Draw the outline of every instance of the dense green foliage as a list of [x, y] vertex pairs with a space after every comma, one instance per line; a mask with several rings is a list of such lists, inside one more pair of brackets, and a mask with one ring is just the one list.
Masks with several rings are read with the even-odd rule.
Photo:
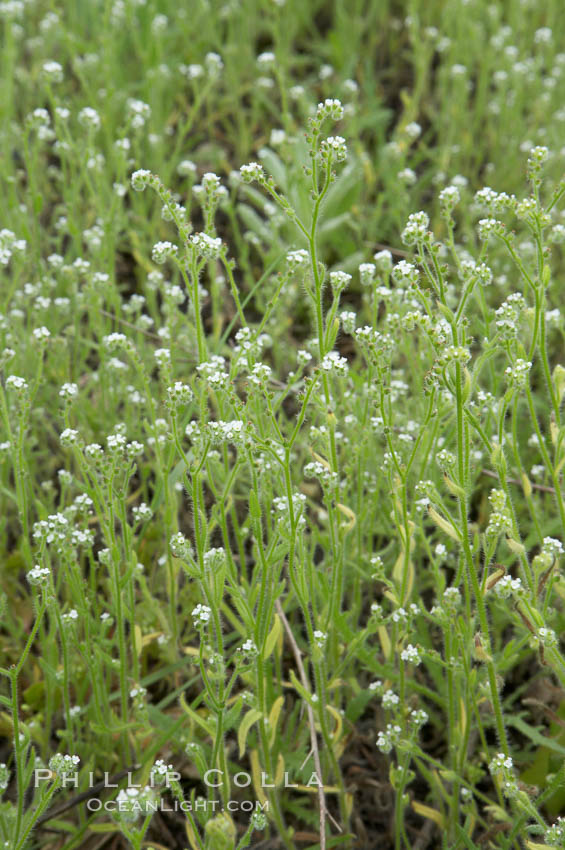
[[565, 20], [558, 2], [426, 2], [239, 0], [225, 2], [0, 0], [0, 174], [3, 202], [0, 214], [0, 642], [0, 846], [17, 850], [117, 847], [207, 850], [246, 847], [565, 848], [565, 695], [563, 542], [565, 535], [564, 319], [560, 307], [565, 236]]

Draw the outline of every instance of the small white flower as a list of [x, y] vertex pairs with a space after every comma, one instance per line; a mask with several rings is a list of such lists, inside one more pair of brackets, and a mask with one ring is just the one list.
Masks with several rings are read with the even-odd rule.
[[78, 444], [79, 436], [78, 431], [73, 429], [67, 428], [61, 433], [60, 438], [60, 442], [63, 447], [69, 447]]
[[133, 189], [140, 192], [145, 190], [145, 189], [150, 183], [153, 177], [152, 173], [146, 169], [139, 169], [131, 174], [131, 184]]
[[59, 392], [60, 397], [66, 400], [70, 400], [76, 397], [78, 393], [78, 387], [76, 383], [64, 383]]
[[149, 521], [153, 517], [153, 513], [150, 507], [143, 501], [139, 506], [134, 506], [132, 510], [133, 517], [135, 522], [145, 522]]
[[50, 571], [49, 568], [35, 565], [32, 570], [28, 571], [27, 576], [27, 580], [31, 585], [42, 586], [46, 584], [50, 575]]
[[63, 81], [63, 69], [59, 62], [57, 62], [52, 60], [44, 62], [42, 69], [42, 76], [50, 83], [59, 83]]
[[20, 394], [22, 394], [27, 391], [28, 385], [25, 379], [19, 376], [11, 375], [6, 378], [6, 387], [14, 390]]
[[258, 162], [253, 162], [240, 166], [240, 174], [243, 181], [249, 183], [255, 180], [260, 181], [264, 179], [264, 169]]
[[152, 249], [152, 258], [154, 262], [161, 265], [165, 263], [167, 259], [175, 257], [178, 253], [178, 247], [169, 241], [162, 241], [155, 243]]
[[93, 131], [98, 130], [101, 124], [101, 120], [97, 111], [90, 107], [84, 107], [78, 114], [78, 122], [85, 128]]
[[200, 626], [206, 625], [209, 621], [212, 613], [211, 608], [205, 605], [199, 604], [192, 610], [192, 616], [195, 622], [195, 625]]
[[406, 662], [415, 665], [419, 665], [421, 661], [421, 652], [419, 648], [409, 643], [401, 652], [401, 659]]

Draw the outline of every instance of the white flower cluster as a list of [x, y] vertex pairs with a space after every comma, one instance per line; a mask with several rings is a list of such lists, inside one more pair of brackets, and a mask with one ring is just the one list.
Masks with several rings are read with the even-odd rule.
[[386, 754], [390, 753], [394, 746], [399, 743], [402, 730], [399, 725], [387, 724], [385, 731], [380, 731], [377, 738], [376, 745], [382, 753]]
[[170, 410], [176, 410], [179, 406], [188, 404], [193, 398], [193, 393], [190, 387], [186, 384], [180, 381], [176, 381], [173, 385], [167, 388], [167, 405]]
[[213, 260], [218, 258], [222, 249], [222, 241], [220, 237], [214, 238], [203, 232], [193, 234], [190, 238], [190, 241], [200, 256], [207, 259]]
[[206, 427], [207, 432], [213, 444], [219, 445], [225, 442], [232, 443], [237, 446], [244, 446], [246, 436], [245, 423], [241, 420], [235, 420], [225, 421], [219, 420], [209, 422]]
[[330, 273], [329, 278], [331, 287], [335, 296], [339, 295], [347, 286], [353, 277], [344, 271], [338, 270]]
[[356, 315], [354, 311], [341, 311], [340, 318], [342, 327], [345, 333], [353, 334], [355, 330], [356, 320]]
[[554, 630], [546, 627], [542, 627], [538, 629], [536, 638], [537, 638], [536, 642], [547, 648], [555, 648], [559, 646], [559, 641], [556, 634]]
[[100, 116], [96, 110], [90, 107], [84, 107], [78, 114], [78, 121], [80, 125], [89, 131], [93, 132], [99, 129], [101, 125], [101, 121]]
[[327, 98], [323, 103], [319, 103], [317, 107], [316, 118], [319, 122], [329, 117], [334, 121], [338, 121], [342, 119], [344, 114], [344, 110], [341, 101], [338, 99], [333, 99]]
[[27, 393], [28, 389], [28, 385], [27, 381], [23, 378], [19, 376], [13, 375], [9, 375], [6, 379], [6, 387], [10, 389], [15, 391], [19, 396], [23, 396]]
[[442, 367], [452, 363], [459, 363], [464, 366], [471, 358], [471, 353], [469, 349], [464, 346], [457, 346], [449, 345], [442, 350], [438, 357], [436, 362], [438, 366]]
[[438, 198], [441, 210], [444, 216], [450, 214], [460, 201], [460, 193], [457, 187], [452, 185], [446, 187], [439, 192]]
[[487, 537], [494, 537], [500, 534], [505, 533], [511, 534], [512, 530], [512, 521], [507, 506], [507, 500], [504, 491], [495, 489], [490, 492], [489, 499], [493, 508], [486, 531]]
[[512, 293], [495, 312], [496, 317], [496, 326], [504, 338], [508, 339], [516, 337], [519, 329], [519, 319], [520, 315], [526, 308], [526, 303], [522, 293]]
[[552, 558], [557, 558], [564, 554], [565, 550], [561, 541], [555, 538], [545, 537], [543, 540], [542, 552], [548, 555]]
[[152, 784], [157, 785], [168, 781], [168, 775], [174, 773], [174, 768], [172, 764], [167, 765], [162, 759], [158, 759], [154, 764], [150, 772]]
[[402, 286], [414, 286], [418, 283], [419, 277], [419, 272], [416, 266], [404, 260], [400, 260], [394, 267], [392, 271], [392, 279], [398, 284]]
[[527, 171], [529, 179], [536, 179], [543, 165], [547, 160], [549, 156], [549, 149], [545, 146], [535, 146], [530, 151], [527, 163]]
[[441, 469], [446, 471], [450, 469], [455, 463], [455, 458], [454, 454], [450, 451], [446, 449], [441, 449], [436, 455], [436, 460]]
[[50, 770], [62, 778], [70, 775], [74, 775], [80, 762], [80, 758], [76, 755], [65, 755], [57, 754], [49, 760], [48, 766]]
[[115, 816], [117, 820], [132, 825], [142, 816], [154, 811], [154, 792], [149, 785], [143, 788], [130, 787], [120, 790], [116, 798], [116, 811]]
[[44, 586], [48, 581], [50, 574], [49, 568], [36, 565], [31, 570], [27, 572], [26, 576], [29, 583], [34, 586]]
[[294, 250], [287, 253], [286, 258], [288, 272], [291, 273], [308, 268], [310, 263], [310, 254], [304, 249], [297, 250]]
[[500, 215], [515, 205], [516, 200], [515, 196], [510, 196], [504, 192], [499, 193], [489, 187], [485, 187], [475, 193], [474, 199], [475, 203], [478, 207], [487, 210], [490, 214]]
[[303, 367], [307, 365], [312, 359], [312, 354], [304, 349], [299, 349], [297, 352], [297, 361], [298, 365]]
[[151, 185], [154, 180], [152, 172], [146, 169], [139, 169], [131, 174], [131, 184], [133, 189], [139, 192], [144, 191], [147, 186]]
[[188, 159], [185, 159], [178, 163], [177, 169], [177, 173], [181, 176], [188, 177], [193, 177], [197, 172], [197, 168], [196, 164], [192, 161]]
[[503, 223], [497, 219], [493, 218], [487, 218], [479, 220], [477, 229], [480, 241], [486, 242], [493, 236], [504, 236], [505, 228]]
[[391, 710], [395, 708], [400, 702], [400, 697], [390, 689], [384, 692], [382, 698], [382, 702], [383, 708]]
[[375, 280], [376, 276], [377, 268], [375, 264], [371, 263], [363, 263], [359, 265], [359, 271], [360, 281], [363, 286], [372, 286]]
[[408, 720], [411, 725], [419, 728], [427, 723], [429, 719], [429, 716], [425, 710], [421, 709], [411, 710]]
[[238, 650], [245, 656], [252, 658], [258, 656], [258, 649], [255, 643], [252, 639], [247, 639]]
[[338, 162], [343, 162], [347, 157], [347, 147], [345, 139], [341, 136], [330, 136], [323, 140], [320, 145], [320, 153], [323, 159], [328, 160], [331, 158]]
[[421, 211], [409, 215], [407, 223], [401, 234], [402, 241], [406, 246], [411, 247], [417, 246], [423, 244], [429, 237], [429, 226], [430, 222], [428, 216], [425, 212]]
[[506, 368], [505, 373], [510, 385], [517, 388], [522, 388], [526, 386], [529, 373], [532, 366], [532, 361], [526, 361], [521, 358], [517, 358], [513, 365]]
[[235, 354], [245, 353], [249, 366], [250, 358], [257, 358], [264, 348], [272, 344], [272, 338], [267, 334], [258, 334], [249, 327], [245, 326], [236, 331], [235, 338], [237, 344], [233, 349]]
[[173, 556], [186, 561], [190, 560], [192, 557], [192, 547], [181, 532], [177, 532], [170, 538], [170, 546]]
[[489, 765], [489, 770], [492, 775], [500, 775], [506, 770], [511, 770], [513, 767], [513, 762], [512, 758], [501, 753], [498, 753], [491, 761]]
[[253, 366], [249, 379], [252, 384], [256, 386], [265, 388], [272, 375], [272, 369], [267, 365], [262, 363], [258, 363]]
[[154, 351], [154, 357], [159, 367], [163, 369], [171, 365], [171, 354], [170, 349], [164, 348], [159, 348]]
[[131, 127], [135, 130], [141, 129], [145, 124], [151, 115], [151, 110], [150, 105], [136, 98], [128, 98], [126, 102], [126, 115]]
[[0, 266], [7, 266], [14, 254], [22, 254], [27, 249], [27, 242], [22, 239], [17, 239], [13, 232], [5, 228], [0, 231]]
[[559, 816], [554, 824], [545, 831], [544, 836], [544, 843], [550, 847], [559, 850], [565, 846], [565, 817]]
[[240, 175], [243, 182], [248, 183], [255, 181], [262, 182], [265, 178], [265, 173], [262, 165], [256, 162], [251, 162], [240, 167]]
[[79, 444], [79, 435], [78, 431], [74, 429], [66, 428], [60, 435], [60, 442], [62, 447], [67, 448], [74, 446]]
[[199, 374], [206, 379], [209, 386], [213, 389], [217, 390], [226, 388], [229, 381], [229, 375], [226, 370], [226, 362], [225, 358], [219, 355], [212, 355], [209, 361], [206, 361], [198, 365], [196, 368]]
[[108, 351], [113, 352], [122, 349], [128, 343], [127, 337], [123, 334], [118, 332], [114, 332], [110, 334], [105, 336], [104, 336], [102, 341], [104, 346]]
[[64, 383], [61, 387], [59, 392], [59, 396], [67, 401], [73, 400], [78, 394], [78, 387], [76, 383]]
[[62, 622], [71, 625], [78, 620], [79, 616], [77, 610], [73, 608], [69, 612], [62, 614]]
[[354, 334], [360, 344], [364, 344], [370, 347], [376, 347], [380, 341], [385, 340], [387, 335], [383, 335], [374, 328], [368, 325], [356, 329]]
[[306, 464], [304, 468], [304, 473], [307, 478], [317, 478], [325, 489], [326, 488], [337, 486], [338, 481], [338, 475], [330, 470], [327, 466], [319, 461], [314, 461]]
[[175, 258], [178, 254], [178, 247], [169, 241], [166, 240], [155, 243], [152, 249], [152, 258], [155, 263], [162, 265], [170, 258]]
[[195, 622], [195, 626], [205, 626], [209, 622], [212, 613], [211, 608], [205, 605], [199, 604], [192, 610], [192, 616]]
[[505, 575], [495, 584], [494, 589], [496, 596], [500, 599], [506, 599], [515, 594], [519, 594], [522, 590], [522, 583], [520, 578], [513, 578], [509, 575]]
[[443, 604], [448, 611], [455, 612], [460, 608], [462, 601], [461, 594], [458, 587], [447, 587], [443, 594]]
[[141, 523], [149, 521], [153, 517], [153, 512], [149, 506], [143, 501], [139, 506], [133, 506], [132, 511], [133, 518], [135, 523]]
[[375, 253], [373, 258], [378, 272], [386, 274], [391, 272], [393, 267], [393, 260], [392, 253], [386, 248]]
[[94, 533], [91, 529], [87, 529], [74, 527], [70, 522], [76, 518], [78, 513], [88, 512], [88, 506], [84, 501], [78, 502], [81, 497], [77, 497], [74, 504], [65, 509], [65, 513], [61, 512], [48, 516], [46, 520], [38, 520], [33, 527], [33, 534], [34, 540], [47, 543], [54, 546], [58, 552], [66, 547], [92, 546], [94, 541]]
[[498, 753], [489, 764], [489, 770], [492, 776], [500, 777], [502, 790], [505, 795], [511, 798], [516, 796], [519, 790], [513, 767], [513, 761], [510, 756], [506, 756], [502, 753]]
[[421, 650], [417, 647], [409, 643], [401, 652], [401, 659], [406, 662], [412, 664], [416, 666], [421, 663]]
[[5, 763], [0, 763], [0, 795], [6, 790], [9, 784], [10, 778], [10, 773]]
[[[272, 512], [276, 519], [280, 521], [287, 528], [290, 524], [290, 517], [289, 502], [287, 497], [274, 497]], [[301, 493], [294, 493], [292, 496], [292, 504], [294, 519], [299, 529], [305, 526], [305, 519], [303, 513], [306, 502], [306, 496]]]
[[324, 372], [334, 374], [338, 376], [343, 377], [347, 375], [349, 368], [347, 359], [339, 354], [337, 351], [330, 351], [325, 355], [320, 364], [321, 367]]
[[205, 568], [215, 572], [221, 569], [226, 563], [226, 553], [224, 548], [220, 547], [208, 549], [203, 555], [203, 562]]

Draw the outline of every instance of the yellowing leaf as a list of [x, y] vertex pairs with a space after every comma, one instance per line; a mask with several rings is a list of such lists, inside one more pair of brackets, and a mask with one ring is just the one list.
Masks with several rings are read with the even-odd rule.
[[432, 808], [422, 804], [414, 800], [412, 803], [412, 807], [416, 813], [432, 821], [441, 829], [445, 829], [445, 819], [442, 813]]
[[[282, 783], [284, 778], [285, 766], [285, 760], [280, 752], [278, 756], [277, 764], [274, 781], [276, 786], [279, 787]], [[272, 741], [271, 744], [272, 747]]]
[[327, 470], [331, 472], [331, 467], [328, 461], [314, 451], [310, 448], [311, 455], [313, 456], [315, 460], [322, 464]]
[[265, 642], [264, 655], [265, 660], [270, 657], [279, 638], [282, 632], [282, 625], [278, 614], [275, 614], [273, 626]]
[[352, 530], [356, 523], [356, 514], [348, 507], [338, 502], [337, 507], [350, 521], [342, 526], [347, 531]]
[[466, 730], [467, 724], [467, 716], [464, 699], [460, 698], [460, 716], [461, 736], [461, 740], [465, 739]]
[[405, 589], [405, 596], [402, 602], [404, 602], [410, 597], [414, 581], [414, 565], [410, 558], [406, 564], [406, 557], [404, 549], [398, 557], [393, 568], [393, 577], [398, 587], [401, 588], [403, 583], [405, 568], [407, 571], [407, 579]]
[[336, 742], [341, 738], [343, 727], [343, 719], [341, 713], [336, 709], [333, 706], [327, 705], [327, 709], [330, 713], [335, 718], [336, 722], [336, 726], [331, 736], [333, 741]]
[[460, 543], [460, 538], [459, 534], [453, 525], [436, 511], [433, 507], [429, 507], [428, 512], [429, 515], [439, 528], [445, 532], [450, 537]]
[[273, 747], [277, 732], [277, 727], [278, 721], [284, 702], [284, 698], [281, 694], [275, 701], [270, 711], [268, 721], [270, 732], [270, 746]]
[[391, 653], [391, 644], [386, 627], [382, 625], [378, 627], [378, 633], [382, 648], [385, 659], [389, 660]]
[[258, 751], [253, 749], [250, 754], [251, 768], [254, 790], [257, 797], [260, 801], [263, 804], [267, 803], [267, 798], [264, 792], [262, 784], [261, 767], [260, 767]]
[[142, 633], [141, 629], [139, 625], [135, 624], [134, 627], [134, 640], [136, 652], [137, 656], [139, 657], [141, 653], [143, 646]]
[[246, 746], [246, 741], [248, 733], [253, 724], [260, 718], [262, 717], [262, 712], [256, 709], [251, 709], [244, 717], [240, 725], [238, 732], [238, 736], [239, 754], [240, 758], [245, 754]]

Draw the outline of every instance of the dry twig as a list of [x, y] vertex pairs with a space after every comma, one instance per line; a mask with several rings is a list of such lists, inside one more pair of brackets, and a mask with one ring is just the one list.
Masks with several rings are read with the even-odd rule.
[[[323, 784], [317, 737], [314, 716], [311, 706], [307, 703], [307, 710], [310, 730], [311, 744], [318, 781], [318, 792], [320, 823], [320, 850], [326, 850], [326, 843], [325, 824], [327, 815], [335, 823], [327, 809]], [[310, 687], [302, 661], [300, 651], [279, 600], [277, 599], [275, 604], [293, 651], [302, 684], [305, 690], [310, 692]]]

